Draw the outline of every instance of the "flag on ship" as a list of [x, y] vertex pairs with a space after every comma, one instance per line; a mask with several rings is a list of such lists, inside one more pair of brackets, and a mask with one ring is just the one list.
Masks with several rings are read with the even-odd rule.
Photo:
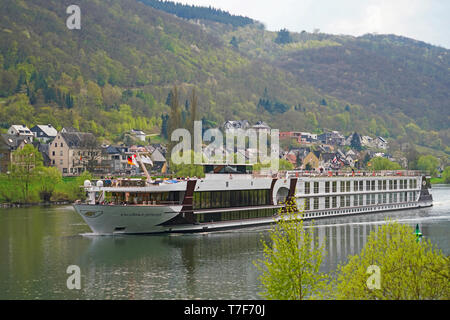
[[129, 166], [130, 165], [137, 165], [135, 160], [136, 156], [134, 153], [132, 156], [130, 156], [127, 158]]

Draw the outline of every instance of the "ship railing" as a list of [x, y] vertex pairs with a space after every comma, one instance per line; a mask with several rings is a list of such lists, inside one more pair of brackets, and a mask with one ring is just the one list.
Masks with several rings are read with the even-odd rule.
[[177, 205], [181, 205], [183, 201], [165, 201], [151, 200], [147, 200], [149, 201], [144, 201], [136, 203], [132, 202], [126, 202], [118, 201], [120, 202], [112, 201], [103, 201], [95, 204], [105, 205], [128, 206], [149, 206], [153, 205], [158, 206]]
[[415, 170], [388, 170], [370, 171], [366, 170], [362, 171], [361, 170], [355, 171], [326, 171], [302, 170], [291, 170], [283, 173], [281, 172], [278, 173], [279, 177], [284, 177], [288, 176], [289, 178], [300, 177], [416, 177], [424, 174], [421, 171]]

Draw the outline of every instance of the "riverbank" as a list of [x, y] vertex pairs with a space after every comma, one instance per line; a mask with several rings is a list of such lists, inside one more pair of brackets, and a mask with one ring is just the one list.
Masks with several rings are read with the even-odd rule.
[[433, 184], [446, 184], [445, 180], [444, 179], [444, 178], [433, 177], [430, 179], [430, 183]]
[[43, 206], [65, 205], [73, 204], [72, 203], [71, 201], [53, 201], [51, 202], [29, 203], [0, 203], [0, 208], [22, 208], [26, 207]]

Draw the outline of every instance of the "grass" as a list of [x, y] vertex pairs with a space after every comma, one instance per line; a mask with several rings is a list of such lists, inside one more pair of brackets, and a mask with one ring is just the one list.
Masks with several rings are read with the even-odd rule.
[[445, 183], [444, 178], [432, 177], [430, 180], [431, 184], [445, 184], [446, 182]]

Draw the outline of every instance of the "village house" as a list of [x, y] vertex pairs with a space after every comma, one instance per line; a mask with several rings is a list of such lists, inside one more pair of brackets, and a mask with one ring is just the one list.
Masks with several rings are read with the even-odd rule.
[[262, 121], [257, 121], [256, 124], [251, 127], [254, 130], [259, 134], [259, 132], [264, 132], [270, 135], [271, 129], [266, 123]]
[[246, 129], [250, 128], [250, 123], [246, 120], [240, 120], [236, 121], [228, 120], [222, 126], [225, 132], [230, 131], [238, 131], [239, 129], [244, 130], [248, 130]]
[[30, 143], [28, 136], [1, 134], [0, 139], [0, 173], [4, 173], [8, 172], [10, 163], [12, 162], [12, 153], [18, 149], [22, 149], [25, 145]]
[[69, 175], [78, 175], [87, 170], [94, 172], [98, 166], [101, 159], [101, 149], [97, 146], [95, 137], [91, 133], [87, 133], [68, 131], [67, 129], [58, 133], [54, 140], [50, 143], [48, 152], [51, 163], [51, 165], [58, 168], [64, 176]]
[[26, 125], [13, 125], [8, 129], [7, 134], [12, 135], [19, 136], [27, 138], [29, 142], [32, 142], [33, 140], [34, 135]]
[[307, 167], [314, 168], [319, 168], [320, 160], [319, 161], [320, 156], [320, 152], [318, 151], [310, 151], [307, 156], [303, 159], [302, 166], [303, 169], [306, 169]]
[[145, 142], [146, 136], [145, 132], [141, 131], [143, 130], [136, 129], [132, 129], [130, 132], [131, 135], [137, 139], [141, 141]]
[[50, 124], [46, 125], [36, 125], [29, 130], [34, 134], [34, 137], [43, 143], [47, 143], [54, 139], [55, 138], [57, 134], [57, 130]]
[[322, 134], [318, 135], [317, 138], [319, 141], [325, 144], [336, 145], [343, 145], [345, 141], [345, 138], [340, 132], [336, 131], [327, 131]]

